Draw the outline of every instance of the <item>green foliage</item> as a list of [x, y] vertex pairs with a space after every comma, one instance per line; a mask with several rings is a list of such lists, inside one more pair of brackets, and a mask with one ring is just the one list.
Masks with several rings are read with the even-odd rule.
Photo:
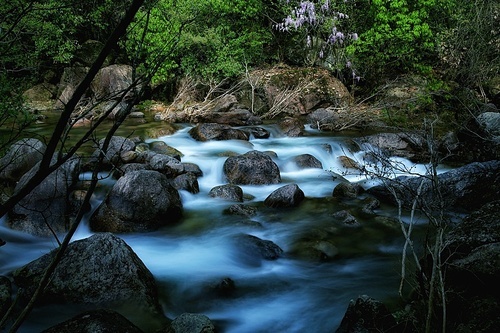
[[24, 100], [21, 94], [17, 91], [18, 83], [9, 78], [3, 73], [0, 72], [0, 156], [3, 156], [5, 149], [9, 147], [11, 143], [17, 139], [25, 128], [31, 123], [32, 118], [28, 111], [24, 106]]
[[4, 69], [13, 71], [28, 70], [35, 72], [42, 63], [68, 65], [82, 43], [89, 39], [105, 40], [121, 15], [128, 2], [127, 0], [114, 1], [110, 0], [93, 0], [84, 2], [73, 0], [43, 0], [39, 1], [23, 0], [11, 0], [0, 3], [0, 41], [2, 45], [0, 52], [0, 58]]
[[441, 30], [439, 34], [439, 55], [441, 66], [448, 77], [470, 87], [479, 87], [489, 79], [493, 78], [500, 73], [500, 2], [492, 0], [453, 0], [453, 11], [449, 11], [451, 24], [445, 29]]
[[[435, 48], [435, 33], [433, 29], [433, 15], [441, 10], [437, 8], [444, 3], [436, 0], [410, 1], [405, 0], [373, 0], [365, 17], [360, 17], [367, 22], [359, 33], [359, 40], [349, 47], [349, 52], [355, 57], [357, 65], [362, 68], [364, 74], [370, 73], [376, 77], [381, 72], [390, 71], [394, 73], [412, 71], [423, 73], [429, 72], [431, 68], [429, 58], [433, 56]], [[358, 26], [362, 26], [358, 18]]]
[[[264, 57], [264, 46], [270, 37], [269, 33], [258, 21], [263, 9], [262, 1], [258, 0], [249, 1], [205, 0], [194, 2], [186, 0], [176, 1], [161, 0], [154, 6], [137, 19], [137, 24], [129, 36], [124, 46], [130, 59], [138, 59], [141, 73], [150, 73], [154, 70], [153, 84], [159, 84], [167, 81], [174, 75], [189, 75], [210, 81], [237, 76], [243, 72], [247, 64], [254, 64], [260, 62]], [[161, 59], [161, 66], [156, 68], [159, 59]], [[142, 33], [147, 25], [146, 34]]]

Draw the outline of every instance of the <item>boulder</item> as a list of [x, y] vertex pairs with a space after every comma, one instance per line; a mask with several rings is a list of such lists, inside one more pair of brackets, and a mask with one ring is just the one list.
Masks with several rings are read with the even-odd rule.
[[116, 179], [120, 178], [120, 177], [129, 172], [141, 170], [151, 170], [151, 168], [149, 165], [140, 163], [129, 163], [123, 165], [116, 169], [113, 175]]
[[221, 198], [226, 200], [239, 202], [243, 202], [243, 191], [240, 186], [229, 184], [224, 185], [216, 186], [209, 191], [209, 196], [217, 198]]
[[269, 184], [277, 184], [281, 182], [280, 172], [278, 167], [269, 156], [262, 152], [256, 151], [251, 151], [241, 155], [228, 157], [223, 166], [223, 171], [230, 184], [250, 184], [254, 185]]
[[77, 333], [110, 332], [133, 333], [143, 333], [143, 331], [119, 313], [108, 309], [101, 309], [99, 310], [87, 311], [76, 316], [68, 320], [42, 331], [42, 333]]
[[231, 278], [227, 277], [225, 277], [211, 284], [209, 287], [213, 292], [215, 296], [220, 297], [225, 297], [223, 298], [234, 296], [237, 290], [235, 282]]
[[344, 168], [346, 169], [350, 169], [363, 170], [363, 167], [357, 162], [353, 159], [347, 156], [343, 155], [339, 156], [338, 157], [339, 161]]
[[[350, 105], [352, 98], [348, 90], [341, 81], [334, 77], [328, 70], [319, 68], [273, 68], [271, 69], [254, 71], [250, 73], [250, 79], [258, 83], [252, 97], [253, 104], [261, 104], [258, 100], [262, 95], [268, 110], [278, 106], [282, 113], [287, 116], [295, 117], [307, 114], [320, 107], [341, 107]], [[265, 113], [266, 109], [259, 112]]]
[[90, 68], [81, 66], [82, 67], [70, 67], [64, 68], [64, 70], [59, 83], [59, 88], [57, 101], [55, 107], [63, 109], [64, 107], [71, 98], [76, 88], [86, 76], [89, 69]]
[[439, 209], [438, 205], [443, 205], [444, 208], [450, 208], [461, 209], [469, 211], [476, 209], [487, 203], [497, 199], [500, 188], [500, 159], [486, 162], [475, 162], [438, 175], [439, 189], [440, 195], [433, 189], [433, 185], [430, 179], [423, 177], [408, 177], [404, 176], [398, 177], [393, 180], [386, 182], [386, 185], [378, 185], [368, 189], [368, 192], [381, 200], [395, 204], [397, 204], [393, 196], [386, 186], [390, 186], [395, 190], [398, 197], [406, 207], [410, 207], [413, 201], [417, 196], [417, 191], [420, 186], [421, 182], [423, 182], [420, 193], [418, 197], [420, 207], [424, 205], [431, 209]]
[[281, 130], [285, 136], [292, 137], [300, 137], [304, 135], [304, 127], [302, 123], [299, 119], [295, 118], [291, 118], [287, 117], [279, 121], [278, 125]]
[[105, 199], [90, 218], [90, 226], [92, 230], [97, 231], [122, 232], [139, 232], [155, 230], [163, 226], [177, 222], [182, 214], [182, 203], [178, 192], [170, 183], [166, 176], [154, 170], [140, 170], [127, 173], [117, 181]]
[[180, 161], [183, 156], [183, 154], [178, 150], [162, 141], [154, 141], [149, 143], [149, 150], [156, 153], [170, 156]]
[[469, 120], [461, 129], [456, 132], [454, 137], [455, 141], [451, 141], [451, 145], [444, 141], [439, 149], [444, 156], [448, 156], [447, 160], [455, 161], [461, 163], [482, 162], [492, 160], [500, 159], [500, 137], [495, 134], [498, 129], [494, 129], [498, 121], [498, 113], [485, 112], [477, 117]]
[[269, 207], [277, 208], [288, 207], [296, 207], [303, 201], [305, 197], [304, 193], [297, 184], [290, 184], [279, 188], [274, 191], [265, 199], [264, 204]]
[[469, 253], [473, 250], [481, 246], [500, 242], [500, 200], [495, 200], [483, 206], [466, 217], [450, 231], [446, 237], [446, 245], [449, 253], [454, 254], [456, 258], [461, 258]]
[[264, 128], [255, 126], [253, 127], [252, 127], [241, 129], [246, 132], [249, 137], [252, 137], [256, 139], [266, 139], [270, 137], [270, 132]]
[[152, 169], [160, 172], [168, 177], [172, 179], [181, 174], [184, 173], [184, 165], [180, 161], [173, 157], [166, 155], [153, 153], [149, 153], [148, 166]]
[[0, 160], [0, 180], [12, 182], [16, 182], [27, 172], [34, 167], [37, 163], [41, 161], [45, 152], [46, 146], [44, 143], [37, 139], [32, 138], [30, 139], [22, 139], [14, 143]]
[[[121, 154], [128, 151], [133, 151], [136, 145], [133, 141], [127, 138], [119, 136], [113, 136], [110, 141], [108, 147], [106, 151], [105, 157], [103, 160], [103, 164], [109, 167], [124, 164], [121, 158]], [[96, 149], [92, 155], [90, 163], [91, 165], [96, 163], [98, 157], [104, 145], [105, 139], [101, 139], [98, 143]]]
[[182, 163], [184, 168], [185, 173], [186, 172], [190, 172], [194, 174], [198, 177], [202, 177], [203, 175], [203, 173], [201, 169], [197, 164], [193, 163]]
[[[124, 241], [110, 233], [99, 233], [88, 238], [71, 242], [51, 277], [51, 280], [39, 298], [39, 304], [77, 304], [84, 305], [89, 311], [107, 307], [112, 308], [134, 322], [148, 317], [152, 327], [154, 322], [158, 323], [165, 319], [159, 302], [156, 283], [153, 276], [140, 259]], [[30, 298], [37, 286], [45, 270], [53, 259], [58, 250], [56, 249], [48, 253], [13, 272], [14, 283], [18, 288], [18, 295], [20, 304], [25, 304]]]
[[[73, 187], [77, 182], [80, 169], [80, 160], [77, 158], [72, 158], [67, 161], [57, 169], [49, 175], [37, 186], [17, 204], [9, 214], [8, 222], [11, 228], [25, 232], [33, 235], [42, 236], [53, 236], [53, 233], [60, 234], [66, 232], [69, 227], [69, 218], [71, 214], [71, 206], [69, 203], [69, 197]], [[35, 175], [38, 170], [38, 163], [27, 173], [21, 178], [14, 191], [16, 191], [25, 186], [28, 181]]]
[[364, 190], [361, 185], [347, 182], [341, 182], [337, 185], [336, 185], [332, 193], [332, 196], [338, 198], [357, 198], [360, 194], [364, 192]]
[[340, 118], [335, 110], [322, 108], [318, 108], [307, 116], [307, 122], [313, 129], [324, 130], [330, 131], [336, 129], [337, 122], [341, 119]]
[[185, 190], [193, 194], [199, 193], [199, 185], [197, 180], [197, 176], [193, 173], [189, 172], [182, 174], [174, 178], [172, 182], [173, 187], [178, 190]]
[[366, 295], [358, 296], [357, 301], [351, 300], [339, 327], [336, 331], [336, 333], [349, 333], [372, 332], [400, 332], [401, 328], [398, 327], [395, 319], [384, 304]]
[[166, 330], [167, 333], [215, 333], [216, 331], [215, 327], [208, 317], [204, 315], [200, 314], [190, 313], [183, 313], [174, 319], [171, 323], [169, 329]]
[[451, 230], [445, 237], [445, 247], [442, 253], [444, 259], [443, 264], [443, 270], [446, 274], [444, 283], [447, 289], [447, 308], [449, 312], [448, 321], [455, 327], [461, 328], [456, 332], [494, 332], [500, 323], [498, 315], [500, 308], [500, 288], [498, 284], [500, 277], [500, 201], [496, 200], [483, 206], [466, 217]]
[[500, 278], [500, 201], [496, 200], [482, 207], [468, 216], [451, 231], [446, 237], [446, 247], [444, 252], [449, 256], [446, 261], [447, 271], [446, 281], [448, 286], [456, 290], [465, 290], [469, 293], [480, 294], [486, 293], [487, 294], [495, 293], [500, 294], [500, 289], [496, 281]]
[[232, 237], [233, 243], [236, 248], [239, 259], [248, 264], [253, 265], [259, 265], [261, 262], [261, 260], [275, 260], [279, 258], [283, 254], [283, 250], [277, 245], [273, 242], [269, 240], [264, 240], [252, 235], [244, 234], [238, 234]]
[[124, 98], [125, 100], [133, 98], [134, 94], [134, 89], [139, 91], [140, 87], [136, 87], [126, 92], [134, 82], [133, 77], [133, 71], [132, 66], [126, 65], [114, 64], [100, 69], [91, 84], [91, 89], [95, 99], [100, 100], [105, 98], [118, 99], [125, 93], [125, 97]]
[[241, 108], [237, 108], [224, 112], [206, 112], [197, 114], [192, 121], [198, 123], [213, 123], [224, 124], [232, 126], [258, 125], [262, 124], [262, 120], [257, 116], [253, 114], [250, 110]]
[[361, 225], [357, 220], [349, 211], [345, 210], [341, 210], [333, 214], [334, 219], [338, 220], [343, 226], [350, 227], [361, 227]]
[[416, 133], [381, 133], [354, 139], [353, 141], [362, 149], [366, 151], [370, 151], [376, 154], [382, 154], [382, 156], [398, 156], [410, 159], [413, 161], [427, 161], [429, 155], [428, 152], [428, 146], [424, 137]]
[[57, 86], [47, 83], [41, 83], [27, 90], [23, 94], [23, 96], [29, 109], [32, 111], [49, 111], [53, 109], [55, 104], [55, 97], [57, 93]]
[[302, 154], [293, 158], [293, 159], [296, 164], [300, 169], [313, 168], [317, 168], [322, 169], [323, 167], [321, 162], [317, 158], [310, 154]]
[[224, 212], [224, 213], [233, 215], [237, 215], [244, 216], [248, 217], [256, 215], [257, 211], [258, 210], [254, 207], [248, 205], [242, 204], [236, 204], [229, 206]]
[[484, 112], [479, 115], [476, 119], [477, 123], [483, 127], [484, 131], [491, 135], [497, 143], [500, 143], [500, 112]]
[[189, 133], [194, 139], [198, 141], [220, 140], [243, 140], [248, 141], [249, 139], [248, 135], [244, 131], [237, 129], [235, 129], [228, 125], [213, 123], [202, 123], [191, 129]]

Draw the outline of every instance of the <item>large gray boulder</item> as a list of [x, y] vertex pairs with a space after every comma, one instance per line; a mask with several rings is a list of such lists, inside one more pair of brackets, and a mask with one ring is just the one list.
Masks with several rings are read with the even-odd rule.
[[256, 151], [251, 151], [242, 155], [229, 157], [224, 163], [223, 170], [226, 177], [231, 184], [251, 184], [255, 185], [270, 184], [277, 184], [281, 182], [280, 172], [278, 167], [269, 156], [262, 152]]
[[237, 129], [235, 129], [228, 125], [215, 123], [201, 123], [191, 129], [189, 133], [194, 139], [198, 141], [220, 140], [243, 140], [248, 141], [249, 139], [248, 135], [244, 131]]
[[433, 186], [431, 180], [425, 177], [398, 177], [393, 180], [385, 182], [388, 185], [379, 185], [368, 189], [368, 193], [373, 195], [380, 199], [396, 205], [395, 199], [386, 186], [390, 186], [394, 189], [399, 199], [405, 206], [410, 207], [416, 195], [421, 182], [423, 182], [420, 195], [418, 197], [420, 207], [424, 205], [431, 209], [438, 209], [440, 204], [445, 208], [451, 208], [462, 209], [470, 211], [479, 208], [484, 204], [497, 199], [500, 192], [500, 160], [496, 160], [485, 162], [475, 162], [438, 175], [439, 190], [440, 196]]
[[266, 206], [275, 208], [288, 207], [296, 207], [303, 201], [305, 197], [304, 193], [297, 184], [290, 184], [279, 188], [271, 193], [265, 200], [264, 203]]
[[163, 226], [177, 222], [182, 214], [182, 203], [178, 192], [170, 183], [166, 176], [154, 170], [140, 170], [127, 173], [117, 181], [107, 196], [90, 219], [90, 226], [92, 230], [97, 231], [124, 232], [142, 232], [155, 230]]
[[37, 163], [41, 161], [45, 152], [46, 146], [44, 143], [37, 139], [32, 138], [30, 139], [22, 139], [16, 142], [10, 147], [5, 156], [0, 159], [0, 180], [16, 182], [27, 172], [34, 167]]
[[[8, 221], [11, 228], [35, 235], [40, 236], [53, 236], [53, 233], [59, 234], [67, 231], [69, 226], [69, 218], [71, 214], [71, 206], [69, 203], [69, 197], [73, 187], [77, 182], [80, 169], [80, 160], [77, 158], [70, 159], [49, 175], [13, 208], [9, 215]], [[38, 163], [27, 173], [21, 179], [14, 189], [17, 191], [26, 185], [27, 182], [34, 176], [38, 169]]]
[[[121, 95], [125, 93], [125, 99], [133, 97], [134, 90], [133, 89], [126, 91], [133, 83], [133, 70], [132, 66], [126, 65], [114, 64], [100, 69], [91, 84], [91, 89], [95, 98], [99, 100], [105, 98], [118, 99]], [[136, 87], [135, 89], [140, 89], [140, 87]]]
[[[82, 304], [89, 310], [104, 308], [112, 308], [126, 317], [134, 321], [143, 316], [151, 321], [161, 322], [164, 317], [158, 298], [156, 283], [151, 273], [140, 259], [123, 240], [109, 233], [100, 233], [87, 238], [70, 243], [66, 251], [51, 277], [50, 282], [39, 298], [39, 304]], [[19, 301], [24, 304], [28, 301], [38, 284], [44, 272], [58, 251], [54, 250], [13, 272], [14, 283], [18, 288]]]

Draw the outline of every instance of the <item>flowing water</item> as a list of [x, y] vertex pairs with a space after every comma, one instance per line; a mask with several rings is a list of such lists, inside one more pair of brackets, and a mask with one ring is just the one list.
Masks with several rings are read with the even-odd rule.
[[[173, 318], [185, 312], [205, 314], [215, 323], [220, 332], [236, 333], [255, 332], [332, 332], [338, 327], [350, 300], [365, 294], [383, 301], [395, 300], [399, 281], [399, 260], [402, 238], [397, 229], [382, 227], [374, 222], [372, 217], [358, 216], [361, 228], [339, 228], [331, 214], [344, 209], [356, 212], [360, 200], [334, 200], [331, 195], [333, 189], [341, 180], [344, 170], [337, 157], [343, 154], [360, 161], [364, 152], [354, 150], [349, 137], [325, 135], [308, 128], [306, 136], [297, 138], [284, 137], [273, 125], [265, 127], [272, 133], [269, 139], [252, 139], [248, 142], [232, 140], [224, 141], [196, 142], [188, 134], [190, 126], [186, 125], [174, 134], [158, 138], [184, 153], [181, 161], [197, 163], [204, 173], [199, 179], [200, 193], [196, 194], [180, 191], [184, 209], [184, 216], [180, 224], [149, 233], [120, 235], [133, 249], [153, 274], [158, 282], [162, 305], [167, 316]], [[245, 204], [257, 207], [259, 212], [250, 219], [223, 213], [233, 203], [209, 197], [208, 193], [212, 187], [226, 183], [221, 169], [228, 154], [241, 154], [251, 150], [276, 152], [274, 160], [280, 168], [282, 183], [276, 185], [242, 186], [246, 199]], [[57, 247], [55, 241], [25, 235], [7, 228], [4, 221], [0, 221], [1, 238], [7, 241], [7, 245], [0, 247], [0, 275], [4, 275]], [[271, 261], [243, 258], [231, 242], [233, 235], [246, 233], [274, 242], [284, 250], [284, 257]], [[336, 259], [324, 261], [293, 255], [296, 244], [308, 234], [329, 234], [339, 252]], [[299, 208], [273, 209], [263, 207], [262, 202], [273, 190], [290, 183], [296, 183], [305, 193], [306, 198]], [[36, 311], [20, 332], [33, 332], [52, 325], [60, 319], [53, 313], [50, 317]], [[323, 169], [299, 169], [292, 160], [296, 155], [309, 153], [322, 162]], [[235, 290], [229, 296], [214, 292], [214, 286], [229, 277], [235, 283]], [[356, 174], [343, 175], [349, 181], [360, 181], [364, 187], [372, 186], [374, 182]], [[75, 239], [86, 238], [92, 234], [85, 220], [77, 232]], [[416, 170], [425, 173], [424, 165], [414, 165], [403, 159], [397, 159]], [[393, 215], [391, 210], [381, 209], [378, 214]], [[94, 209], [102, 197], [95, 198]], [[64, 310], [58, 310], [62, 321]]]

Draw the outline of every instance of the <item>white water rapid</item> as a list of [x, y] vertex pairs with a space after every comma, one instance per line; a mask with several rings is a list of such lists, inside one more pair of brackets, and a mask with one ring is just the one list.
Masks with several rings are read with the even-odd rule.
[[[396, 234], [389, 237], [379, 230], [372, 230], [368, 237], [351, 232], [338, 235], [339, 248], [343, 247], [349, 250], [349, 254], [326, 262], [295, 257], [289, 254], [295, 241], [310, 231], [333, 229], [332, 214], [349, 206], [322, 199], [331, 198], [332, 190], [342, 180], [329, 171], [341, 174], [345, 171], [338, 158], [341, 154], [361, 162], [364, 152], [351, 150], [353, 146], [348, 137], [330, 136], [308, 129], [306, 136], [295, 138], [283, 137], [274, 126], [265, 127], [272, 135], [267, 139], [197, 142], [187, 134], [191, 127], [187, 125], [176, 133], [159, 139], [183, 153], [182, 161], [196, 163], [204, 173], [198, 180], [201, 193], [196, 194], [180, 191], [185, 213], [182, 221], [178, 226], [164, 228], [152, 233], [118, 235], [131, 246], [156, 278], [163, 308], [169, 319], [186, 312], [205, 314], [214, 322], [221, 333], [292, 332], [333, 332], [338, 327], [350, 300], [365, 294], [383, 301], [396, 297], [400, 274], [399, 259], [402, 237]], [[226, 184], [222, 168], [228, 152], [242, 154], [251, 150], [272, 151], [278, 156], [274, 160], [280, 168], [282, 183], [277, 185], [241, 186], [247, 199], [245, 204], [261, 207], [251, 221], [242, 221], [241, 217], [224, 214], [224, 209], [235, 203], [212, 198], [207, 194], [214, 186]], [[8, 244], [0, 248], [0, 275], [4, 275], [57, 247], [56, 241], [26, 235], [9, 229], [4, 220], [0, 220], [0, 236]], [[271, 261], [244, 261], [236, 254], [229, 240], [231, 235], [246, 233], [274, 242], [284, 250], [284, 257]], [[259, 205], [274, 189], [295, 182], [304, 192], [306, 200], [299, 208], [275, 210]], [[54, 324], [55, 319], [36, 312], [19, 332], [39, 331]], [[307, 153], [314, 156], [323, 164], [323, 169], [298, 169], [292, 160], [295, 156]], [[225, 278], [233, 280], [236, 288], [233, 295], [225, 297], [213, 294], [213, 286]], [[343, 176], [350, 181], [360, 181], [366, 188], [375, 182], [355, 173]], [[75, 239], [86, 238], [92, 234], [86, 221], [80, 226]], [[414, 165], [405, 159], [394, 159], [416, 172], [425, 172], [425, 165]]]

